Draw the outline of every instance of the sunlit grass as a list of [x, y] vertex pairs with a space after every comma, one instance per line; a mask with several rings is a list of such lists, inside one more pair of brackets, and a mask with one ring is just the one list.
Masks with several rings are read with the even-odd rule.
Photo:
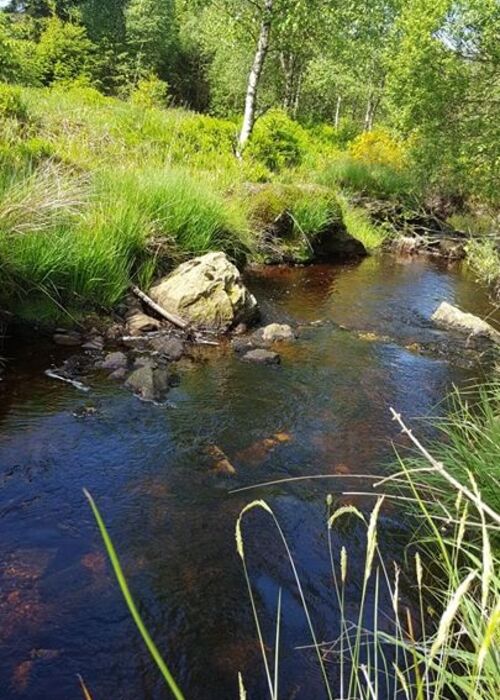
[[341, 203], [344, 223], [350, 235], [362, 242], [366, 249], [370, 251], [375, 251], [380, 248], [389, 235], [389, 231], [381, 225], [377, 225], [372, 222], [368, 213], [361, 208], [352, 206], [345, 197], [341, 197]]

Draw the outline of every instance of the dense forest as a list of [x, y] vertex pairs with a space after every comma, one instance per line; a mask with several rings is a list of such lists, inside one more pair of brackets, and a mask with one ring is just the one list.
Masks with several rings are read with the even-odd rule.
[[458, 197], [473, 196], [491, 204], [498, 195], [499, 141], [500, 10], [497, 0], [348, 0], [114, 0], [104, 3], [93, 0], [9, 0], [0, 18], [0, 80], [32, 86], [49, 86], [72, 83], [94, 87], [105, 94], [127, 98], [139, 87], [157, 102], [239, 120], [243, 114], [252, 64], [256, 92], [255, 119], [276, 107], [301, 124], [323, 130], [325, 136], [344, 146], [361, 132], [387, 128], [395, 139], [403, 139], [413, 167], [427, 183], [439, 183], [441, 190]]

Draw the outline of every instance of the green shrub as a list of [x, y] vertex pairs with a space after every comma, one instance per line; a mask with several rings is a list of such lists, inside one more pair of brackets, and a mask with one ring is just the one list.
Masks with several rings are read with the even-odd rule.
[[154, 75], [140, 80], [130, 96], [130, 100], [133, 104], [148, 108], [165, 108], [167, 104], [169, 87], [167, 82], [161, 80]]
[[250, 143], [247, 149], [249, 155], [261, 162], [272, 171], [278, 172], [284, 168], [296, 166], [301, 163], [307, 147], [307, 133], [300, 125], [292, 121], [282, 110], [272, 109], [256, 122]]
[[28, 117], [28, 112], [27, 107], [22, 97], [21, 89], [8, 85], [0, 84], [0, 119], [15, 119], [22, 122], [26, 121]]
[[338, 128], [328, 124], [315, 124], [309, 128], [309, 132], [313, 138], [325, 145], [338, 149], [345, 149], [351, 141], [359, 135], [360, 128], [358, 123], [351, 119], [347, 118], [341, 118]]
[[500, 279], [500, 253], [497, 242], [491, 238], [471, 238], [467, 244], [466, 252], [469, 265], [480, 280], [491, 286], [498, 286]]
[[87, 76], [81, 76], [70, 80], [60, 80], [53, 89], [57, 93], [64, 93], [68, 99], [80, 104], [87, 106], [101, 106], [106, 104], [106, 98], [97, 88], [93, 86], [92, 82]]

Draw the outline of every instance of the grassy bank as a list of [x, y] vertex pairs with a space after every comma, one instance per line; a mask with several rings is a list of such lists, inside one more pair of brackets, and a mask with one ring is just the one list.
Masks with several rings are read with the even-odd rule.
[[[104, 96], [92, 88], [42, 89], [0, 86], [0, 242], [1, 306], [28, 317], [54, 319], [93, 309], [109, 309], [120, 299], [132, 280], [146, 286], [154, 275], [186, 257], [221, 248], [235, 260], [259, 259], [258, 235], [286, 208], [294, 221], [293, 242], [310, 241], [323, 227], [343, 217], [350, 232], [374, 249], [384, 238], [361, 213], [352, 209], [342, 191], [382, 186], [370, 167], [353, 161], [337, 144], [334, 133], [304, 129], [276, 111], [260, 120], [255, 138], [243, 161], [237, 161], [233, 152], [238, 126], [235, 122], [197, 114], [180, 109], [156, 109]], [[331, 173], [337, 160], [343, 177]], [[404, 178], [394, 170], [393, 179]]]
[[[358, 195], [414, 205], [424, 194], [405, 161], [403, 145], [385, 132], [359, 136], [345, 146], [333, 128], [305, 128], [274, 109], [258, 120], [254, 136], [242, 162], [233, 156], [238, 123], [178, 109], [161, 109], [103, 96], [93, 88], [17, 88], [0, 84], [0, 306], [28, 318], [59, 320], [94, 309], [109, 310], [123, 295], [132, 280], [146, 287], [153, 277], [184, 258], [215, 249], [225, 250], [236, 261], [265, 259], [259, 236], [285, 210], [292, 216], [293, 228], [288, 247], [300, 262], [315, 235], [334, 222], [343, 221], [349, 232], [373, 252], [386, 238], [385, 228], [373, 224], [365, 210], [350, 203]], [[493, 250], [480, 254], [471, 245], [471, 258], [493, 278], [500, 266]]]

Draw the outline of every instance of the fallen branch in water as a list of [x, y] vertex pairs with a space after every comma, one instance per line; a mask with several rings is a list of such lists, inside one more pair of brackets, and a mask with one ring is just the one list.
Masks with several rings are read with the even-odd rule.
[[59, 374], [52, 370], [46, 370], [44, 374], [50, 378], [58, 380], [69, 384], [82, 391], [86, 392], [90, 391], [90, 387], [89, 387], [78, 381], [63, 376]]
[[135, 285], [131, 285], [132, 292], [142, 301], [159, 315], [174, 325], [184, 330], [189, 326], [188, 322], [175, 314], [168, 312]]

